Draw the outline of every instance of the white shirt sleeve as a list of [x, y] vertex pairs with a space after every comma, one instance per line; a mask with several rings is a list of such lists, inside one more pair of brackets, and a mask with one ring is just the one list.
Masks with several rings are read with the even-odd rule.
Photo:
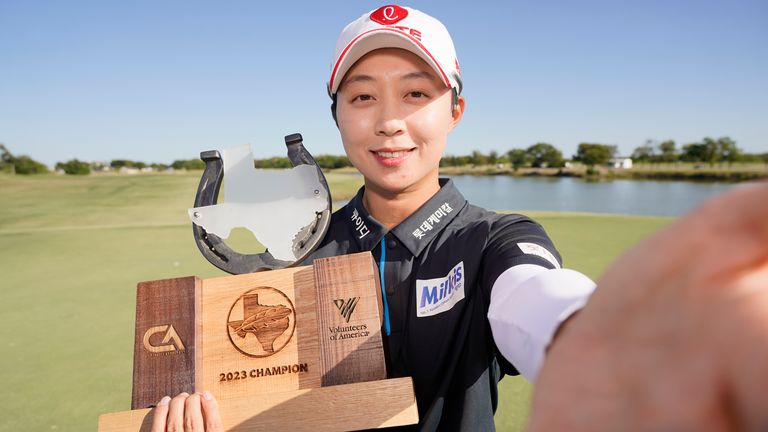
[[523, 264], [509, 268], [499, 276], [493, 285], [488, 316], [495, 344], [503, 356], [529, 381], [534, 382], [542, 363], [545, 353], [559, 325], [575, 312], [584, 306], [596, 285], [591, 279], [579, 272], [568, 269], [548, 269], [539, 265]]

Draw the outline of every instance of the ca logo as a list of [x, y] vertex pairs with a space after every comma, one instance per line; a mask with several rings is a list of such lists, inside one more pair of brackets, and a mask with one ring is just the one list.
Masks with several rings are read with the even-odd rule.
[[[181, 339], [173, 326], [169, 324], [151, 327], [145, 333], [143, 337], [143, 345], [150, 353], [161, 353], [179, 350], [184, 352], [185, 348]], [[153, 345], [151, 341], [152, 336], [159, 333], [165, 333], [160, 345]]]
[[333, 301], [343, 318], [345, 318], [346, 322], [349, 322], [352, 314], [360, 298], [361, 297], [355, 297], [347, 299], [337, 299]]

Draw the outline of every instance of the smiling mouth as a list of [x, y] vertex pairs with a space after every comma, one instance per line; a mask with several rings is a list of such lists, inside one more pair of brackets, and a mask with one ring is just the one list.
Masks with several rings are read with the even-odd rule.
[[379, 157], [384, 158], [397, 158], [405, 156], [405, 155], [414, 150], [415, 149], [410, 149], [410, 150], [388, 151], [373, 151], [373, 153]]

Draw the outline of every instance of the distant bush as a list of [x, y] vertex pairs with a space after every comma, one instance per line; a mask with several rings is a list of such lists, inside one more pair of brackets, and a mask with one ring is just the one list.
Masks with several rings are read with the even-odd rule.
[[472, 163], [472, 157], [467, 155], [468, 156], [461, 156], [445, 155], [440, 161], [440, 167], [457, 167], [464, 166], [468, 165]]
[[113, 169], [117, 169], [119, 170], [121, 168], [126, 167], [130, 168], [135, 167], [135, 162], [130, 160], [119, 159], [115, 159], [110, 162], [110, 167]]
[[323, 169], [334, 169], [347, 167], [351, 167], [352, 165], [348, 158], [346, 156], [326, 155], [319, 155], [314, 158], [318, 165]]
[[47, 173], [49, 171], [47, 166], [37, 161], [26, 155], [15, 156], [2, 144], [0, 144], [0, 172], [14, 173], [26, 175], [31, 174]]
[[62, 162], [56, 163], [56, 170], [63, 170], [66, 174], [73, 175], [88, 175], [91, 171], [90, 164], [86, 162], [80, 161], [77, 159], [73, 159], [63, 163]]
[[287, 168], [291, 168], [292, 165], [287, 157], [273, 157], [268, 159], [258, 159], [254, 160], [254, 164], [255, 168], [270, 168], [274, 169]]
[[26, 155], [23, 155], [15, 158], [14, 165], [15, 173], [18, 174], [28, 175], [31, 174], [41, 174], [49, 172], [49, 170], [47, 166], [37, 161]]
[[203, 170], [205, 167], [205, 162], [199, 159], [190, 159], [188, 160], [175, 160], [170, 166], [175, 170], [179, 170], [183, 169], [188, 170]]

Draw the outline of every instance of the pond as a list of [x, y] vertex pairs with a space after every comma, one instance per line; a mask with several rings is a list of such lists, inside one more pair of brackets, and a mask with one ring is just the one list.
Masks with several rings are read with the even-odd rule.
[[452, 177], [458, 188], [471, 203], [491, 210], [530, 210], [609, 213], [643, 215], [676, 216], [681, 215], [707, 199], [735, 187], [737, 184], [639, 180], [613, 180], [592, 182], [576, 178], [487, 176], [462, 175]]

